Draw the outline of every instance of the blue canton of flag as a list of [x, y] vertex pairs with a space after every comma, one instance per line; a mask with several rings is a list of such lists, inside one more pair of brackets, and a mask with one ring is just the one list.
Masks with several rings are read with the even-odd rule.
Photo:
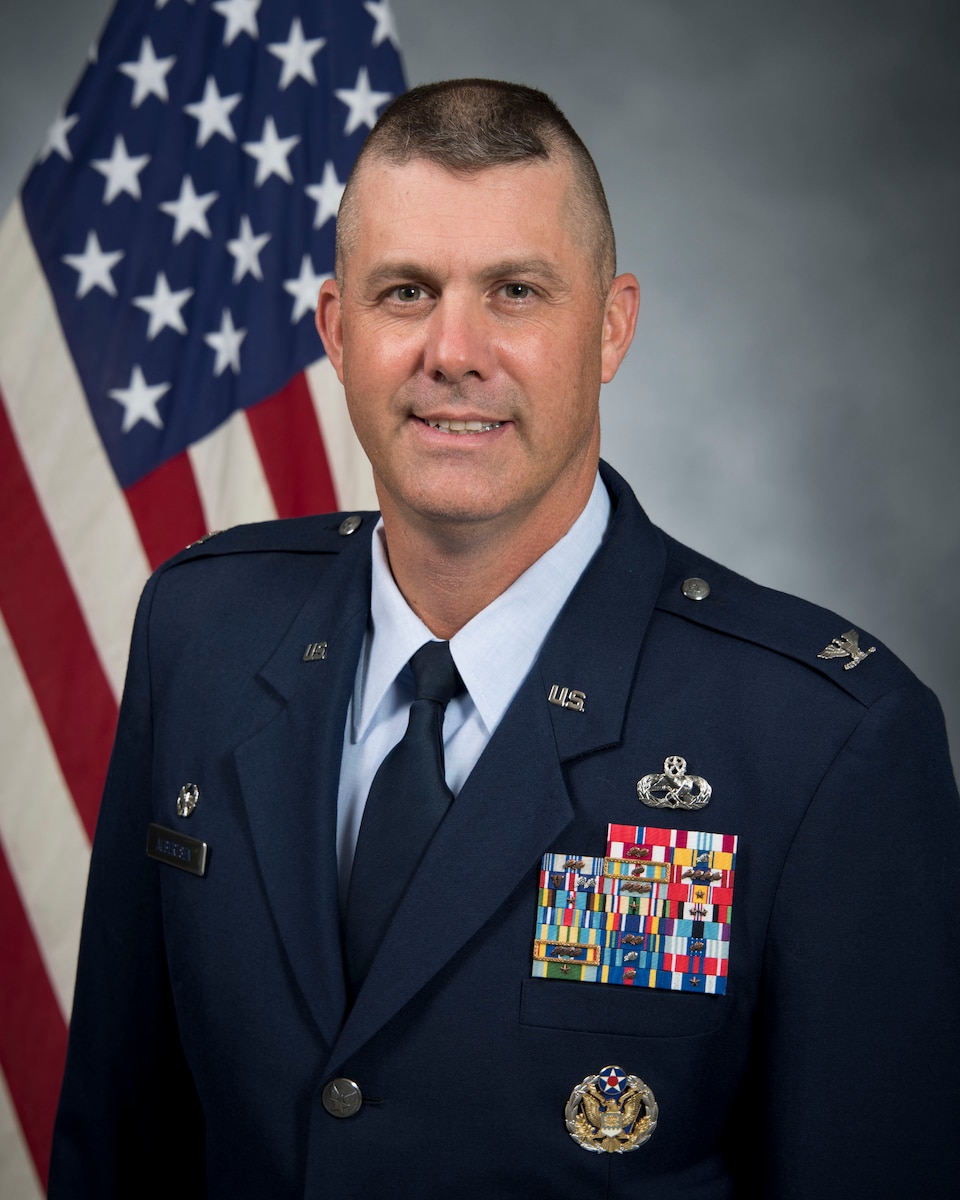
[[383, 106], [405, 88], [389, 0], [321, 4], [299, 0], [121, 0], [70, 104], [51, 129], [46, 146], [22, 193], [23, 212], [47, 276], [95, 423], [120, 485], [126, 488], [221, 425], [232, 414], [272, 395], [321, 353], [312, 315], [321, 281], [333, 272], [335, 216], [346, 174]]

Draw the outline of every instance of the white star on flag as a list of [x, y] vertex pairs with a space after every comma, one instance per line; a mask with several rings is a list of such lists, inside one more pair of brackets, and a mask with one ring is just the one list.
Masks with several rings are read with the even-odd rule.
[[297, 77], [302, 78], [315, 87], [317, 82], [312, 59], [326, 44], [326, 38], [305, 39], [302, 23], [299, 17], [295, 17], [292, 22], [287, 42], [271, 43], [267, 46], [268, 51], [281, 60], [283, 64], [279, 85], [281, 91], [285, 90]]
[[186, 288], [176, 292], [171, 291], [165, 273], [159, 272], [156, 279], [153, 295], [135, 297], [131, 303], [148, 313], [150, 318], [148, 326], [147, 338], [150, 342], [166, 327], [185, 335], [188, 331], [180, 310], [194, 293], [194, 288]]
[[72, 153], [68, 143], [67, 136], [79, 120], [79, 115], [73, 114], [67, 116], [61, 111], [48, 129], [44, 146], [39, 155], [39, 162], [45, 162], [53, 152], [57, 153], [66, 161], [72, 161]]
[[372, 42], [374, 47], [378, 46], [384, 41], [389, 39], [395, 48], [399, 49], [399, 41], [396, 27], [395, 18], [390, 7], [389, 0], [369, 0], [364, 3], [364, 8], [376, 20], [376, 26], [373, 33]]
[[272, 235], [268, 233], [254, 235], [250, 220], [247, 215], [242, 215], [240, 222], [240, 228], [237, 238], [228, 240], [226, 244], [228, 250], [235, 260], [232, 282], [237, 285], [248, 273], [261, 282], [263, 277], [259, 259], [259, 253], [270, 239]]
[[78, 299], [84, 297], [95, 287], [100, 287], [112, 297], [118, 295], [110, 270], [125, 256], [123, 251], [106, 252], [102, 250], [96, 232], [91, 230], [87, 236], [85, 248], [82, 254], [70, 254], [62, 256], [62, 261], [79, 272], [76, 295]]
[[164, 102], [169, 100], [166, 76], [172, 68], [176, 60], [175, 56], [157, 60], [151, 39], [145, 36], [142, 41], [139, 59], [135, 62], [127, 62], [119, 65], [117, 69], [134, 81], [134, 90], [131, 107], [136, 108], [150, 95], [154, 95]]
[[366, 66], [360, 66], [355, 87], [351, 89], [335, 89], [335, 96], [349, 108], [343, 135], [348, 136], [365, 123], [371, 130], [378, 119], [377, 109], [384, 103], [392, 98], [392, 93], [371, 90], [369, 74]]
[[229, 366], [236, 375], [240, 373], [239, 351], [247, 332], [246, 329], [236, 329], [233, 323], [232, 314], [228, 308], [224, 308], [219, 331], [205, 334], [204, 340], [216, 353], [214, 373], [218, 377]]
[[163, 202], [158, 206], [162, 211], [175, 219], [173, 238], [174, 245], [179, 245], [190, 232], [196, 232], [206, 238], [211, 238], [211, 231], [206, 216], [206, 212], [218, 197], [219, 193], [215, 191], [201, 196], [196, 194], [191, 176], [186, 174], [182, 180], [178, 200]]
[[295, 298], [290, 321], [295, 324], [306, 314], [315, 311], [321, 284], [326, 280], [332, 278], [330, 274], [315, 274], [311, 256], [305, 253], [302, 259], [298, 278], [283, 281], [283, 288]]
[[240, 93], [221, 97], [215, 78], [211, 74], [206, 80], [203, 98], [199, 101], [184, 106], [184, 111], [198, 121], [197, 140], [197, 147], [202, 148], [214, 135], [218, 133], [231, 142], [236, 142], [236, 134], [230, 120], [230, 115], [242, 99]]
[[337, 216], [345, 185], [339, 181], [333, 162], [327, 159], [324, 167], [321, 183], [307, 186], [305, 190], [309, 198], [316, 202], [317, 206], [313, 224], [315, 230], [321, 228], [327, 220]]
[[140, 365], [134, 365], [128, 387], [109, 390], [108, 395], [123, 405], [124, 411], [121, 429], [123, 433], [128, 433], [139, 421], [144, 420], [158, 429], [163, 429], [163, 423], [157, 408], [157, 402], [170, 388], [170, 383], [148, 386]]
[[114, 140], [110, 159], [91, 160], [91, 165], [106, 178], [103, 201], [108, 206], [120, 193], [127, 193], [138, 201], [141, 197], [138, 175], [150, 161], [149, 155], [131, 157], [128, 153], [123, 136], [118, 134]]
[[243, 143], [243, 150], [257, 160], [255, 186], [260, 187], [273, 173], [289, 183], [293, 183], [293, 176], [286, 158], [301, 140], [298, 135], [280, 139], [273, 117], [266, 117], [264, 124], [262, 139], [258, 142]]
[[225, 18], [224, 45], [228, 46], [242, 33], [246, 33], [255, 40], [259, 38], [259, 33], [256, 15], [262, 0], [218, 0], [213, 5], [214, 10]]

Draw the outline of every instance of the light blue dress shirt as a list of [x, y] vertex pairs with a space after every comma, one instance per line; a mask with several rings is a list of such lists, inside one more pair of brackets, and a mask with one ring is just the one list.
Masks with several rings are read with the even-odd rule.
[[[444, 720], [445, 780], [455, 796], [472, 770], [536, 658], [552, 624], [604, 537], [610, 514], [610, 498], [598, 475], [588, 503], [570, 530], [450, 640], [451, 653], [467, 691], [448, 703]], [[410, 657], [428, 640], [438, 640], [408, 605], [393, 579], [387, 558], [382, 520], [374, 531], [372, 547], [372, 582], [370, 618], [347, 714], [339, 784], [337, 844], [342, 901], [346, 895], [352, 861], [367, 794], [380, 762], [403, 735], [414, 694]]]

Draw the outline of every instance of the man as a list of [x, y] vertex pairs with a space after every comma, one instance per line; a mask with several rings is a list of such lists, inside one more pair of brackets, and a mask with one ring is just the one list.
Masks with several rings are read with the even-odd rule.
[[[937, 702], [878, 641], [831, 613], [751, 584], [652, 528], [623, 480], [599, 462], [598, 394], [625, 356], [637, 320], [638, 282], [615, 272], [612, 228], [595, 166], [560, 112], [538, 91], [487, 81], [458, 81], [418, 88], [397, 100], [372, 133], [345, 192], [338, 229], [338, 279], [322, 286], [316, 322], [374, 471], [382, 514], [341, 514], [229, 531], [184, 552], [150, 580], [138, 616], [118, 736], [94, 850], [69, 1055], [51, 1169], [51, 1197], [205, 1196], [220, 1197], [720, 1197], [948, 1196], [957, 1179], [958, 986], [951, 869], [960, 841], [960, 813]], [[416, 787], [440, 799], [436, 829], [406, 795], [388, 753], [424, 706], [443, 727], [443, 778]], [[457, 671], [444, 694], [413, 696], [419, 646], [447, 641]]]

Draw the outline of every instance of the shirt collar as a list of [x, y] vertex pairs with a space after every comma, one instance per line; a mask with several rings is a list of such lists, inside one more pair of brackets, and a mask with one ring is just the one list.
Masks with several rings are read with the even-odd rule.
[[[555, 618], [602, 541], [610, 517], [610, 498], [598, 474], [587, 505], [568, 532], [538, 559], [512, 585], [467, 623], [450, 641], [451, 652], [470, 697], [489, 734], [493, 732], [537, 656]], [[362, 740], [389, 689], [419, 646], [435, 637], [408, 605], [390, 573], [382, 520], [377, 525], [373, 540], [370, 626], [365, 641], [362, 669], [357, 674], [354, 696], [354, 737]]]

